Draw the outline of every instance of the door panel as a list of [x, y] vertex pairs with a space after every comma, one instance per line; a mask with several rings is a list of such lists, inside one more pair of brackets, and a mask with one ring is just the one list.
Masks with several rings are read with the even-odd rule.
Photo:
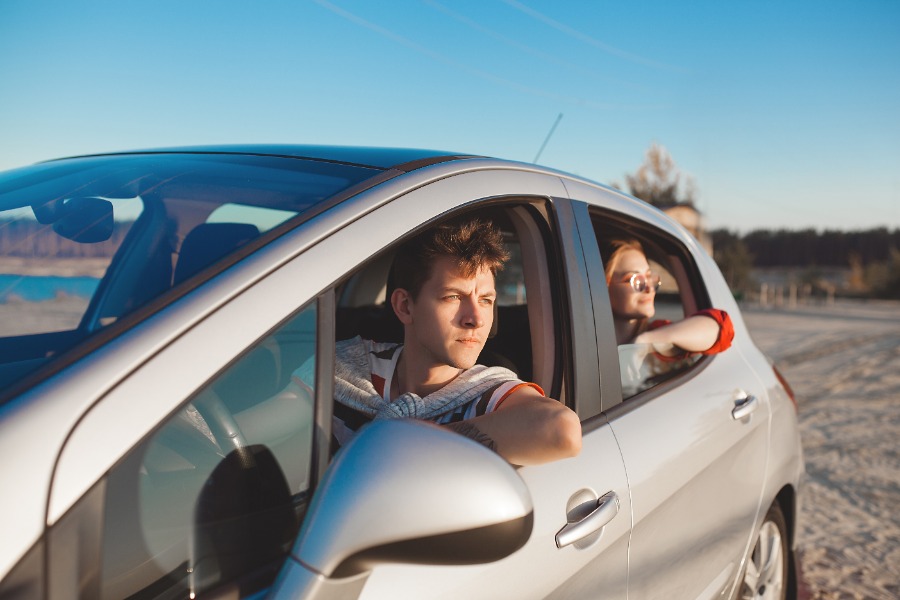
[[[362, 598], [547, 598], [624, 598], [626, 593], [627, 551], [631, 509], [626, 477], [617, 443], [603, 417], [595, 416], [600, 406], [599, 374], [592, 306], [586, 274], [568, 201], [553, 202], [556, 241], [545, 240], [553, 250], [564, 255], [550, 264], [566, 265], [565, 318], [556, 319], [557, 324], [570, 323], [571, 334], [557, 332], [555, 344], [568, 340], [573, 354], [564, 370], [570, 375], [566, 403], [577, 408], [584, 424], [583, 448], [578, 457], [538, 466], [519, 468], [519, 473], [530, 490], [534, 505], [534, 530], [525, 546], [509, 557], [493, 564], [459, 567], [383, 566], [375, 569], [363, 591]], [[490, 197], [498, 181], [483, 173], [457, 177], [409, 194], [407, 199], [433, 206], [437, 200], [450, 193], [457, 199]], [[588, 517], [599, 499], [610, 492], [618, 499], [618, 511], [598, 532], [559, 549], [556, 536], [569, 520]], [[504, 194], [558, 196], [562, 188], [528, 174], [502, 174]], [[529, 305], [538, 301], [528, 289]], [[554, 305], [544, 298], [545, 306]]]
[[[711, 598], [731, 590], [758, 514], [766, 467], [769, 409], [764, 390], [736, 347], [670, 373], [670, 379], [655, 379], [652, 387], [625, 400], [605, 396], [603, 408], [622, 453], [631, 491], [633, 528], [629, 550], [628, 595], [633, 598]], [[595, 305], [597, 323], [613, 322], [605, 279], [596, 236], [598, 221], [605, 239], [639, 238], [647, 252], [652, 246], [675, 282], [678, 300], [672, 318], [678, 319], [708, 305], [708, 297], [690, 250], [697, 244], [656, 211], [607, 191], [572, 185], [570, 191], [579, 193], [579, 198], [608, 209], [589, 208], [595, 226], [579, 219], [585, 254], [596, 266], [590, 270], [592, 293], [602, 295]], [[606, 380], [620, 376], [616, 338], [612, 333], [598, 337], [601, 357], [613, 357], [614, 366], [600, 362]], [[749, 396], [756, 397], [755, 409], [742, 416]], [[657, 297], [656, 310], [661, 317], [665, 304]]]
[[[621, 405], [619, 415], [611, 417], [611, 425], [621, 448], [631, 483], [634, 523], [630, 554], [629, 595], [640, 598], [692, 598], [715, 597], [730, 586], [736, 576], [757, 515], [766, 464], [768, 407], [764, 393], [736, 348], [706, 360], [710, 362], [688, 381], [681, 379], [646, 393], [656, 396], [645, 401], [639, 396]], [[755, 395], [759, 401], [756, 410], [739, 420], [732, 414], [743, 394]]]
[[[582, 452], [577, 457], [544, 465], [520, 468], [519, 473], [528, 486], [534, 505], [534, 528], [531, 537], [524, 547], [507, 558], [492, 564], [461, 567], [391, 566], [376, 568], [366, 585], [361, 597], [365, 599], [428, 598], [458, 599], [533, 598], [555, 597], [560, 598], [617, 599], [626, 597], [627, 550], [630, 521], [630, 504], [626, 480], [618, 447], [608, 425], [603, 424], [585, 433]], [[616, 494], [620, 504], [618, 512], [595, 539], [586, 539], [581, 543], [557, 548], [555, 537], [567, 523], [567, 506], [574, 495], [583, 491], [598, 498], [609, 491]]]

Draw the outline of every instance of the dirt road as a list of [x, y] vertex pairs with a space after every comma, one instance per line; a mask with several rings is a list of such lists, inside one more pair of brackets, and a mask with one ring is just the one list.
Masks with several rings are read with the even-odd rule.
[[757, 343], [774, 358], [797, 395], [807, 474], [803, 492], [798, 542], [804, 574], [813, 599], [900, 599], [900, 303], [843, 303], [833, 307], [802, 307], [795, 310], [765, 310], [746, 307], [743, 314]]

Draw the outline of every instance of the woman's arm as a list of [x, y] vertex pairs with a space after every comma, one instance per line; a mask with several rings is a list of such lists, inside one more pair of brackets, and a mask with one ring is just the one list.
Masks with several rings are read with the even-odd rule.
[[694, 353], [708, 351], [718, 343], [722, 329], [718, 318], [705, 313], [700, 313], [677, 322], [664, 325], [638, 335], [633, 342], [637, 344], [652, 344], [654, 351], [665, 356], [674, 356], [685, 351]]

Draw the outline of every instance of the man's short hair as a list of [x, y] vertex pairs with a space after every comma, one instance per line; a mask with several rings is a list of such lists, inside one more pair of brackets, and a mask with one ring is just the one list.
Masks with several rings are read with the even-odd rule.
[[437, 257], [446, 256], [454, 260], [457, 268], [463, 277], [473, 277], [483, 268], [488, 268], [495, 277], [510, 257], [503, 244], [501, 232], [489, 221], [469, 217], [451, 220], [429, 228], [403, 244], [396, 253], [388, 283], [388, 295], [396, 288], [405, 289], [415, 299], [430, 276], [433, 263]]

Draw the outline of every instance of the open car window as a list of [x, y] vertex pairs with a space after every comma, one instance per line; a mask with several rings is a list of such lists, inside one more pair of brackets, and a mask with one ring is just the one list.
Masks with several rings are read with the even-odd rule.
[[[644, 224], [631, 223], [627, 218], [592, 210], [591, 220], [605, 269], [615, 244], [624, 241], [637, 242], [643, 250], [651, 271], [660, 277], [653, 302], [654, 312], [639, 326], [641, 330], [653, 329], [671, 322], [676, 322], [708, 306], [708, 300], [697, 270], [685, 248], [671, 237]], [[663, 355], [650, 345], [626, 340], [617, 343], [617, 347], [623, 399], [629, 398], [689, 371], [703, 355], [695, 353], [679, 353], [673, 357]], [[612, 314], [608, 316], [616, 323], [617, 316]]]
[[[540, 203], [511, 202], [507, 205], [478, 209], [465, 213], [492, 221], [501, 231], [510, 259], [496, 279], [497, 298], [494, 327], [478, 362], [487, 366], [503, 366], [515, 372], [521, 379], [537, 383], [549, 394], [562, 394], [561, 332], [560, 311], [555, 309], [562, 287], [556, 280], [559, 272], [550, 268], [549, 253], [547, 245], [549, 226], [546, 214]], [[393, 246], [378, 254], [342, 281], [337, 290], [336, 336], [339, 341], [358, 335], [364, 338], [382, 342], [402, 342], [403, 331], [387, 300], [388, 273], [397, 247]]]

